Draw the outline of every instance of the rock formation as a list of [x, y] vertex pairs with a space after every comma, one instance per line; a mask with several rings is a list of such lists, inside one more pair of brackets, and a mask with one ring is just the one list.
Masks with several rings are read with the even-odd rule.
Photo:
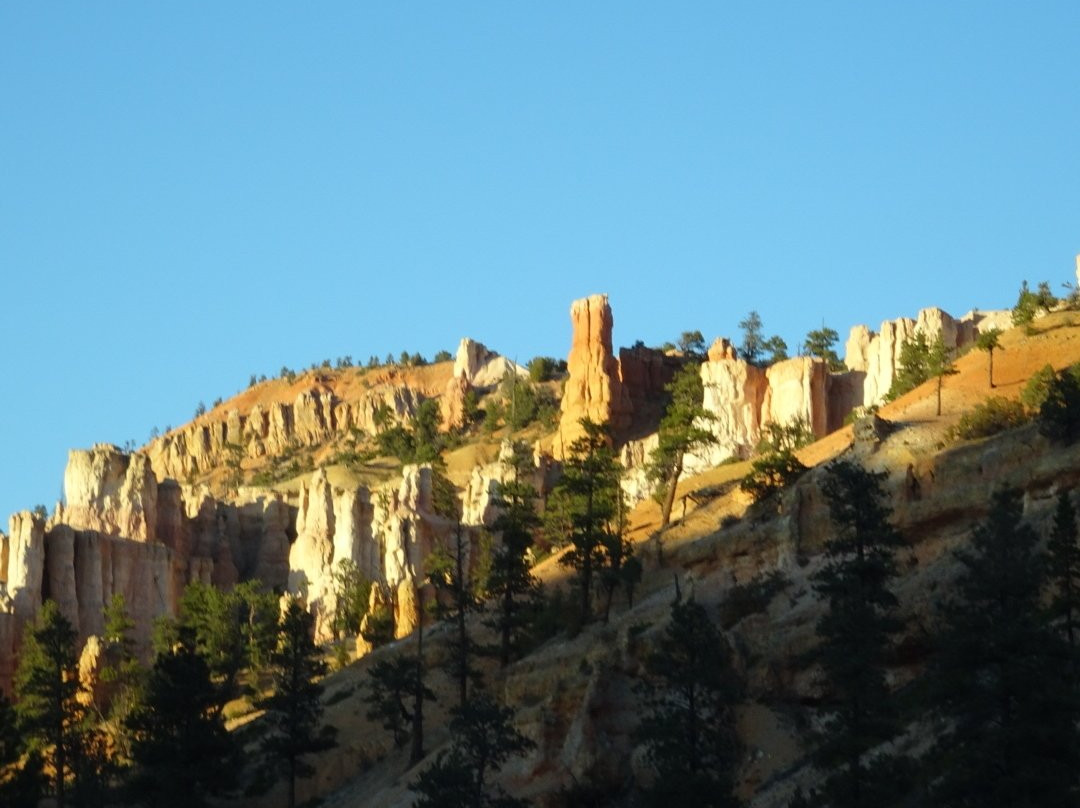
[[241, 457], [276, 457], [298, 446], [307, 447], [320, 446], [337, 437], [347, 437], [353, 428], [372, 435], [376, 433], [376, 413], [380, 407], [387, 407], [395, 421], [400, 422], [411, 418], [423, 396], [404, 384], [377, 384], [351, 400], [341, 400], [330, 387], [316, 385], [299, 392], [292, 403], [273, 402], [266, 405], [255, 404], [246, 413], [236, 409], [224, 413], [224, 420], [213, 420], [207, 416], [155, 439], [145, 450], [157, 479], [187, 480], [194, 475], [224, 466], [237, 451]]
[[971, 311], [958, 320], [940, 309], [932, 307], [920, 310], [916, 319], [906, 318], [884, 321], [876, 334], [864, 325], [857, 325], [852, 328], [845, 346], [845, 363], [850, 370], [865, 374], [860, 404], [866, 406], [879, 405], [890, 388], [898, 365], [903, 344], [920, 331], [931, 339], [940, 334], [947, 349], [956, 350], [973, 343], [979, 334], [991, 328], [1005, 329], [1012, 326], [1008, 311], [986, 312]]
[[808, 357], [796, 357], [773, 364], [765, 371], [767, 386], [762, 404], [761, 425], [772, 423], [786, 425], [798, 420], [804, 421], [818, 439], [828, 433], [827, 367], [822, 360]]
[[631, 416], [630, 402], [623, 389], [617, 361], [612, 348], [612, 312], [606, 295], [594, 295], [573, 302], [570, 311], [572, 326], [572, 342], [568, 360], [568, 375], [561, 404], [560, 422], [554, 448], [557, 457], [564, 457], [573, 441], [582, 435], [579, 421], [584, 417], [598, 423], [608, 423], [613, 431], [621, 430], [629, 425]]
[[480, 343], [468, 338], [463, 338], [459, 344], [453, 368], [453, 378], [463, 378], [474, 387], [490, 387], [499, 384], [507, 374], [512, 373], [522, 377], [528, 377], [528, 370], [490, 350]]

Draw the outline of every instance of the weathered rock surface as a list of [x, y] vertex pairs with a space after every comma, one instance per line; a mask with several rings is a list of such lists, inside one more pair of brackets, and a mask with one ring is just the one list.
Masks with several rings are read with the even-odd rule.
[[97, 530], [109, 535], [118, 535], [138, 541], [152, 541], [155, 537], [157, 517], [157, 481], [146, 455], [125, 453], [108, 444], [99, 444], [90, 450], [71, 450], [64, 476], [64, 490], [66, 502], [56, 519], [78, 529]]
[[524, 378], [528, 376], [528, 371], [510, 360], [490, 350], [481, 343], [464, 337], [459, 344], [453, 368], [453, 378], [465, 378], [470, 385], [480, 388], [495, 386], [500, 383], [505, 376], [512, 373]]
[[878, 333], [873, 332], [863, 324], [852, 328], [845, 346], [845, 364], [853, 371], [865, 373], [861, 406], [879, 405], [888, 392], [898, 367], [902, 345], [920, 331], [932, 340], [940, 333], [946, 348], [955, 350], [974, 342], [978, 335], [991, 328], [1008, 329], [1011, 325], [1011, 314], [1006, 311], [983, 312], [971, 311], [958, 320], [939, 308], [933, 307], [920, 310], [916, 319], [900, 318], [883, 322]]
[[797, 357], [772, 364], [766, 371], [767, 387], [762, 405], [761, 423], [786, 425], [796, 420], [804, 420], [816, 437], [822, 437], [828, 432], [827, 395], [826, 387], [828, 371], [823, 360], [807, 357]]
[[582, 435], [579, 421], [584, 417], [598, 423], [607, 423], [615, 432], [630, 425], [631, 411], [629, 399], [623, 389], [617, 360], [612, 349], [612, 311], [606, 295], [594, 295], [573, 302], [570, 311], [572, 326], [572, 342], [568, 360], [568, 375], [561, 404], [560, 422], [554, 448], [557, 457], [565, 456], [572, 442]]
[[224, 414], [224, 420], [211, 420], [209, 415], [154, 440], [145, 449], [157, 479], [186, 480], [193, 475], [224, 466], [237, 452], [243, 457], [279, 456], [295, 447], [319, 446], [336, 437], [346, 437], [353, 428], [372, 435], [376, 433], [376, 413], [382, 405], [389, 409], [393, 421], [400, 422], [411, 418], [423, 397], [421, 393], [401, 384], [385, 383], [366, 390], [356, 398], [342, 401], [330, 387], [316, 385], [299, 392], [292, 404], [277, 402], [266, 405], [255, 404], [246, 413], [233, 409]]
[[710, 426], [718, 441], [702, 453], [703, 465], [716, 465], [730, 457], [747, 458], [759, 440], [762, 421], [762, 410], [769, 382], [765, 371], [735, 357], [733, 348], [725, 350], [722, 346], [712, 354], [722, 357], [702, 364], [701, 373], [704, 392], [703, 407], [714, 416]]

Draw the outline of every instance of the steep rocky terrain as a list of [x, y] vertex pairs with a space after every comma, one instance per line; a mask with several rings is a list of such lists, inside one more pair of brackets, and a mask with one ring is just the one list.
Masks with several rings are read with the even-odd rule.
[[[571, 343], [556, 429], [531, 428], [518, 435], [534, 442], [534, 486], [544, 495], [585, 416], [611, 424], [627, 471], [623, 486], [636, 504], [629, 526], [647, 570], [636, 605], [617, 604], [610, 623], [590, 625], [573, 639], [556, 637], [505, 672], [486, 672], [538, 749], [505, 769], [504, 783], [516, 793], [541, 799], [571, 782], [623, 783], [640, 763], [632, 737], [639, 710], [632, 686], [678, 587], [719, 613], [734, 587], [776, 570], [789, 582], [763, 609], [727, 624], [750, 689], [740, 711], [740, 733], [747, 751], [741, 786], [756, 806], [781, 806], [796, 782], [812, 776], [804, 762], [805, 730], [792, 705], [813, 706], [821, 697], [819, 676], [803, 661], [821, 608], [808, 582], [830, 529], [816, 469], [842, 452], [888, 473], [897, 523], [905, 538], [902, 589], [910, 653], [892, 674], [897, 684], [908, 680], [924, 661], [926, 627], [934, 618], [934, 602], [953, 571], [949, 549], [965, 540], [995, 487], [1008, 484], [1024, 490], [1027, 516], [1043, 525], [1056, 492], [1080, 481], [1080, 453], [1051, 447], [1030, 425], [972, 444], [948, 442], [947, 428], [988, 394], [984, 352], [964, 352], [945, 384], [942, 417], [936, 417], [930, 384], [880, 408], [889, 429], [854, 434], [844, 423], [857, 407], [878, 404], [895, 374], [901, 344], [917, 331], [942, 334], [947, 346], [964, 351], [988, 327], [1006, 327], [1007, 313], [972, 313], [956, 320], [938, 308], [850, 333], [843, 373], [832, 373], [821, 360], [798, 356], [762, 369], [743, 361], [729, 341], [717, 338], [700, 370], [717, 443], [690, 463], [673, 524], [663, 533], [643, 470], [664, 405], [663, 388], [687, 359], [639, 345], [616, 353], [612, 343], [613, 313], [605, 295], [578, 300], [571, 307]], [[364, 716], [361, 687], [370, 661], [409, 646], [418, 619], [413, 593], [432, 548], [455, 541], [455, 522], [438, 512], [432, 469], [363, 452], [386, 420], [408, 424], [423, 401], [437, 398], [445, 425], [462, 425], [467, 392], [489, 397], [506, 373], [526, 375], [524, 370], [472, 340], [463, 340], [455, 361], [417, 368], [329, 369], [262, 383], [131, 454], [107, 445], [72, 451], [64, 477], [64, 499], [51, 515], [15, 513], [0, 543], [0, 686], [9, 687], [24, 626], [51, 596], [85, 641], [102, 631], [102, 607], [115, 592], [125, 595], [145, 654], [154, 618], [174, 614], [185, 585], [197, 580], [226, 588], [249, 578], [300, 596], [316, 616], [319, 638], [326, 639], [335, 605], [330, 571], [343, 559], [353, 560], [393, 610], [397, 643], [351, 664], [327, 680], [328, 720], [342, 730], [342, 744], [319, 759], [317, 777], [301, 786], [301, 796], [325, 796], [327, 805], [410, 805], [404, 759]], [[786, 492], [778, 514], [750, 504], [736, 486], [766, 425], [804, 418], [818, 440], [800, 454], [815, 470]], [[469, 559], [494, 519], [493, 486], [503, 478], [506, 429], [492, 436], [476, 433], [448, 454], [446, 475], [455, 485]], [[1059, 368], [1080, 360], [1080, 328], [1063, 312], [1040, 319], [1030, 333], [1009, 329], [995, 358], [996, 395], [1016, 398], [1029, 375], [1048, 362]], [[441, 628], [429, 638], [437, 691], [448, 691]], [[559, 586], [565, 572], [553, 556], [536, 568], [549, 587]], [[431, 714], [429, 748], [446, 742], [443, 706]]]

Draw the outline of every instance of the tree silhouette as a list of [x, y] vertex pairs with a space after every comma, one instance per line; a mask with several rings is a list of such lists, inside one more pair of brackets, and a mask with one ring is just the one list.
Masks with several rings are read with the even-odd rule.
[[1069, 657], [1063, 638], [1052, 629], [1041, 603], [1046, 573], [1035, 530], [1022, 522], [1022, 500], [1019, 491], [1003, 490], [994, 494], [987, 520], [974, 529], [970, 547], [955, 553], [963, 569], [952, 589], [956, 595], [944, 607], [945, 624], [937, 667], [935, 712], [946, 719], [933, 757], [941, 766], [935, 790], [937, 803], [946, 807], [1075, 805], [1080, 746], [1076, 724], [1080, 711], [1070, 682]]
[[20, 727], [30, 741], [32, 750], [45, 752], [50, 759], [57, 807], [64, 808], [66, 797], [66, 781], [71, 769], [72, 759], [77, 753], [83, 711], [78, 699], [80, 688], [76, 651], [76, 632], [54, 601], [46, 600], [32, 629], [25, 636], [15, 677], [15, 707]]
[[661, 505], [661, 529], [669, 524], [678, 482], [683, 472], [686, 455], [716, 442], [717, 438], [706, 426], [708, 422], [714, 419], [714, 415], [703, 407], [704, 389], [698, 365], [687, 365], [680, 369], [673, 379], [665, 388], [671, 399], [658, 428], [658, 444], [651, 454], [647, 473], [650, 479], [659, 482], [663, 498]]
[[649, 707], [638, 732], [655, 775], [652, 785], [645, 789], [645, 805], [667, 808], [678, 805], [710, 806], [729, 808], [739, 804], [733, 793], [734, 773], [738, 760], [738, 749], [734, 729], [733, 707], [739, 696], [739, 682], [733, 671], [728, 644], [702, 606], [692, 600], [673, 604], [670, 619], [656, 649], [646, 660], [647, 677], [644, 683]]
[[822, 789], [828, 805], [834, 808], [889, 804], [896, 796], [888, 776], [894, 762], [875, 749], [893, 737], [899, 727], [885, 678], [885, 667], [892, 649], [892, 635], [901, 627], [896, 617], [897, 599], [888, 587], [896, 575], [893, 554], [901, 539], [889, 521], [891, 511], [882, 484], [885, 473], [873, 473], [852, 462], [838, 459], [826, 467], [822, 488], [828, 503], [834, 533], [825, 548], [826, 565], [814, 577], [815, 590], [827, 600], [827, 611], [818, 624], [818, 655], [829, 686], [830, 699], [821, 741], [814, 757], [820, 769], [829, 773]]
[[336, 728], [320, 725], [323, 711], [321, 700], [323, 687], [316, 679], [326, 674], [328, 667], [314, 642], [314, 617], [300, 606], [296, 600], [290, 600], [280, 620], [278, 646], [271, 657], [274, 685], [273, 694], [259, 702], [259, 706], [266, 709], [269, 731], [261, 746], [271, 761], [284, 763], [287, 771], [289, 808], [294, 808], [296, 802], [295, 787], [297, 778], [311, 777], [316, 770], [302, 758], [329, 749], [336, 745]]

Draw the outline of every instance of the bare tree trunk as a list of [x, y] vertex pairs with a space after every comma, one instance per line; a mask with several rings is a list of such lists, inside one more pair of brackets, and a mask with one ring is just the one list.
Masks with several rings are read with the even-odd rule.
[[995, 386], [993, 380], [993, 349], [988, 350], [988, 376], [989, 386], [992, 390]]

